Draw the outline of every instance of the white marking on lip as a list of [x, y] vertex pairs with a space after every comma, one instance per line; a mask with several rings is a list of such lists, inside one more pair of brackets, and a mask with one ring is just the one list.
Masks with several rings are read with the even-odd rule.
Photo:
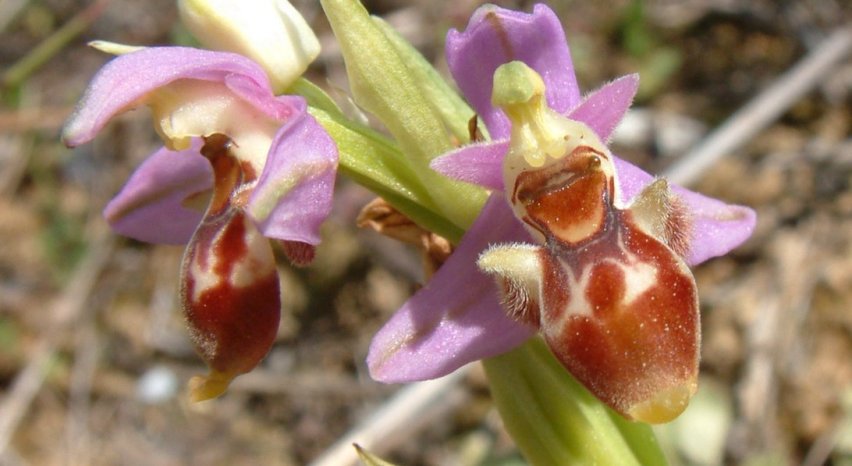
[[579, 279], [575, 278], [570, 270], [568, 272], [568, 286], [571, 298], [565, 310], [565, 318], [572, 316], [591, 316], [593, 312], [591, 304], [588, 300], [585, 293], [590, 279], [592, 266], [586, 266], [583, 270]]
[[269, 249], [268, 240], [262, 236], [246, 216], [241, 215], [245, 230], [245, 234], [240, 238], [247, 250], [245, 254], [237, 258], [230, 268], [230, 274], [226, 276], [221, 276], [216, 272], [224, 259], [215, 253], [226, 236], [229, 224], [218, 230], [210, 243], [206, 256], [208, 262], [207, 267], [202, 267], [199, 261], [200, 255], [196, 252], [190, 265], [190, 273], [194, 281], [192, 300], [198, 303], [205, 292], [220, 286], [224, 281], [234, 288], [244, 288], [252, 285], [275, 270], [274, 258]]
[[258, 282], [258, 280], [271, 274], [275, 268], [274, 258], [271, 253], [267, 239], [263, 237], [247, 216], [242, 216], [245, 227], [245, 233], [242, 240], [247, 249], [246, 254], [241, 257], [234, 263], [228, 280], [230, 285], [235, 288], [242, 288], [250, 286]]
[[625, 281], [625, 295], [622, 302], [626, 305], [630, 305], [638, 298], [656, 284], [657, 280], [657, 268], [644, 262], [636, 262], [631, 264], [619, 264], [624, 273]]
[[622, 270], [624, 278], [625, 293], [621, 303], [625, 306], [629, 306], [657, 283], [657, 267], [652, 264], [640, 259], [627, 248], [623, 240], [621, 233], [619, 233], [617, 239], [617, 244], [623, 255], [623, 259], [606, 259], [615, 264]]
[[[207, 254], [208, 267], [202, 267], [199, 261], [199, 253], [196, 249], [191, 261], [189, 273], [193, 280], [193, 292], [191, 298], [193, 302], [199, 302], [203, 294], [209, 290], [218, 287], [222, 280], [220, 276], [214, 272], [218, 267], [220, 258], [210, 250]], [[217, 238], [211, 242], [215, 246], [219, 239], [217, 234]], [[199, 244], [194, 247], [199, 247]]]
[[[568, 297], [566, 306], [559, 312], [554, 313], [556, 317], [555, 321], [548, 322], [548, 327], [544, 330], [555, 335], [560, 334], [567, 324], [570, 318], [576, 316], [580, 317], [585, 316], [591, 317], [593, 313], [592, 307], [586, 296], [585, 290], [587, 289], [591, 273], [591, 266], [585, 267], [578, 280], [570, 268], [562, 265], [567, 279], [563, 285], [567, 291], [558, 290], [567, 293]], [[545, 313], [550, 314], [545, 309]]]

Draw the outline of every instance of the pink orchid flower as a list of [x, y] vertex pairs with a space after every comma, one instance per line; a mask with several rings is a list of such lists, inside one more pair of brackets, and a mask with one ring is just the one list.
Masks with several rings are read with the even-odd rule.
[[[650, 422], [665, 422], [681, 412], [695, 388], [700, 332], [695, 283], [687, 267], [727, 253], [749, 237], [755, 225], [755, 213], [746, 207], [731, 205], [667, 183], [610, 154], [604, 144], [630, 105], [638, 85], [638, 75], [624, 76], [581, 98], [564, 33], [553, 11], [538, 4], [531, 15], [486, 5], [475, 12], [465, 32], [450, 31], [446, 46], [447, 61], [457, 84], [487, 128], [492, 140], [464, 146], [435, 160], [431, 167], [447, 176], [483, 186], [494, 191], [479, 216], [446, 263], [419, 292], [409, 299], [374, 337], [367, 360], [373, 378], [385, 382], [406, 382], [441, 377], [470, 362], [507, 352], [540, 332], [556, 357], [592, 393], [625, 416]], [[542, 113], [569, 130], [564, 134], [582, 140], [552, 161], [547, 157], [519, 169], [515, 159], [507, 161], [520, 142], [512, 127], [523, 122], [492, 103], [495, 70], [512, 61], [523, 62], [542, 80]], [[515, 256], [511, 265], [496, 264], [493, 259], [501, 253]], [[641, 238], [653, 247], [617, 238]], [[577, 215], [587, 215], [588, 222], [574, 221]], [[657, 202], [663, 209], [647, 208]], [[663, 306], [648, 305], [662, 299]]]
[[265, 72], [259, 65], [241, 55], [179, 47], [148, 47], [114, 58], [96, 75], [62, 133], [67, 146], [75, 146], [90, 141], [115, 115], [146, 104], [152, 110], [155, 127], [167, 145], [145, 160], [103, 212], [111, 227], [120, 234], [151, 243], [187, 244], [180, 277], [182, 303], [195, 347], [210, 368], [210, 375], [192, 381], [192, 399], [201, 400], [221, 395], [233, 378], [254, 368], [270, 349], [277, 332], [281, 309], [278, 275], [269, 239], [280, 241], [287, 256], [298, 266], [309, 262], [320, 239], [319, 227], [330, 211], [338, 157], [336, 145], [320, 125], [307, 113], [305, 100], [298, 96], [274, 96]]

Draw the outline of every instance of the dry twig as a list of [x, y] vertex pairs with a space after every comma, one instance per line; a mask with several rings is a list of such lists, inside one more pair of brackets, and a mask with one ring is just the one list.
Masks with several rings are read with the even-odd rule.
[[458, 382], [464, 378], [468, 371], [467, 366], [441, 378], [411, 385], [400, 390], [376, 411], [334, 444], [319, 458], [314, 461], [310, 466], [349, 466], [357, 464], [359, 459], [353, 444], [357, 443], [365, 450], [381, 455], [412, 439], [418, 431], [432, 422], [459, 407], [467, 397], [463, 391], [455, 389]]
[[697, 147], [668, 169], [665, 174], [668, 179], [677, 184], [690, 184], [717, 161], [744, 144], [778, 118], [805, 94], [825, 79], [831, 70], [849, 55], [852, 45], [852, 28], [844, 28], [836, 31], [793, 67], [781, 76], [770, 86], [733, 115], [710, 135]]

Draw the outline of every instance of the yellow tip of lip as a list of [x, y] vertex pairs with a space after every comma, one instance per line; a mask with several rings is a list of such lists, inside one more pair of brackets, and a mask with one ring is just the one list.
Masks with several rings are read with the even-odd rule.
[[651, 398], [635, 405], [628, 411], [628, 415], [635, 420], [652, 424], [658, 424], [672, 421], [684, 411], [688, 405], [690, 399], [697, 390], [697, 383], [694, 381], [690, 381], [683, 384], [678, 385], [657, 393]]
[[212, 371], [208, 376], [196, 376], [190, 379], [188, 385], [190, 401], [194, 403], [212, 399], [224, 394], [235, 375], [227, 374], [215, 371]]

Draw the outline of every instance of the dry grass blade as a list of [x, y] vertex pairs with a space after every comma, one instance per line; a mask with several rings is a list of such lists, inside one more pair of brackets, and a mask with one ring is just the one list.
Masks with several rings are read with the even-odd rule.
[[697, 148], [684, 156], [681, 160], [666, 171], [665, 176], [674, 183], [686, 185], [694, 181], [718, 160], [745, 143], [779, 117], [806, 93], [826, 78], [830, 70], [843, 60], [852, 51], [852, 28], [844, 28], [836, 31], [797, 64], [774, 82], [770, 87], [753, 99], [704, 140]]
[[0, 83], [6, 88], [12, 88], [21, 84], [34, 72], [63, 50], [70, 42], [82, 33], [104, 12], [110, 0], [96, 0], [48, 37], [17, 62], [0, 74]]
[[467, 396], [455, 388], [468, 372], [466, 367], [442, 378], [410, 385], [400, 390], [390, 399], [370, 416], [335, 443], [319, 458], [314, 461], [310, 466], [349, 466], [358, 464], [359, 458], [355, 449], [352, 445], [356, 443], [364, 449], [379, 455], [391, 451], [397, 446], [411, 439], [418, 431], [461, 405]]

